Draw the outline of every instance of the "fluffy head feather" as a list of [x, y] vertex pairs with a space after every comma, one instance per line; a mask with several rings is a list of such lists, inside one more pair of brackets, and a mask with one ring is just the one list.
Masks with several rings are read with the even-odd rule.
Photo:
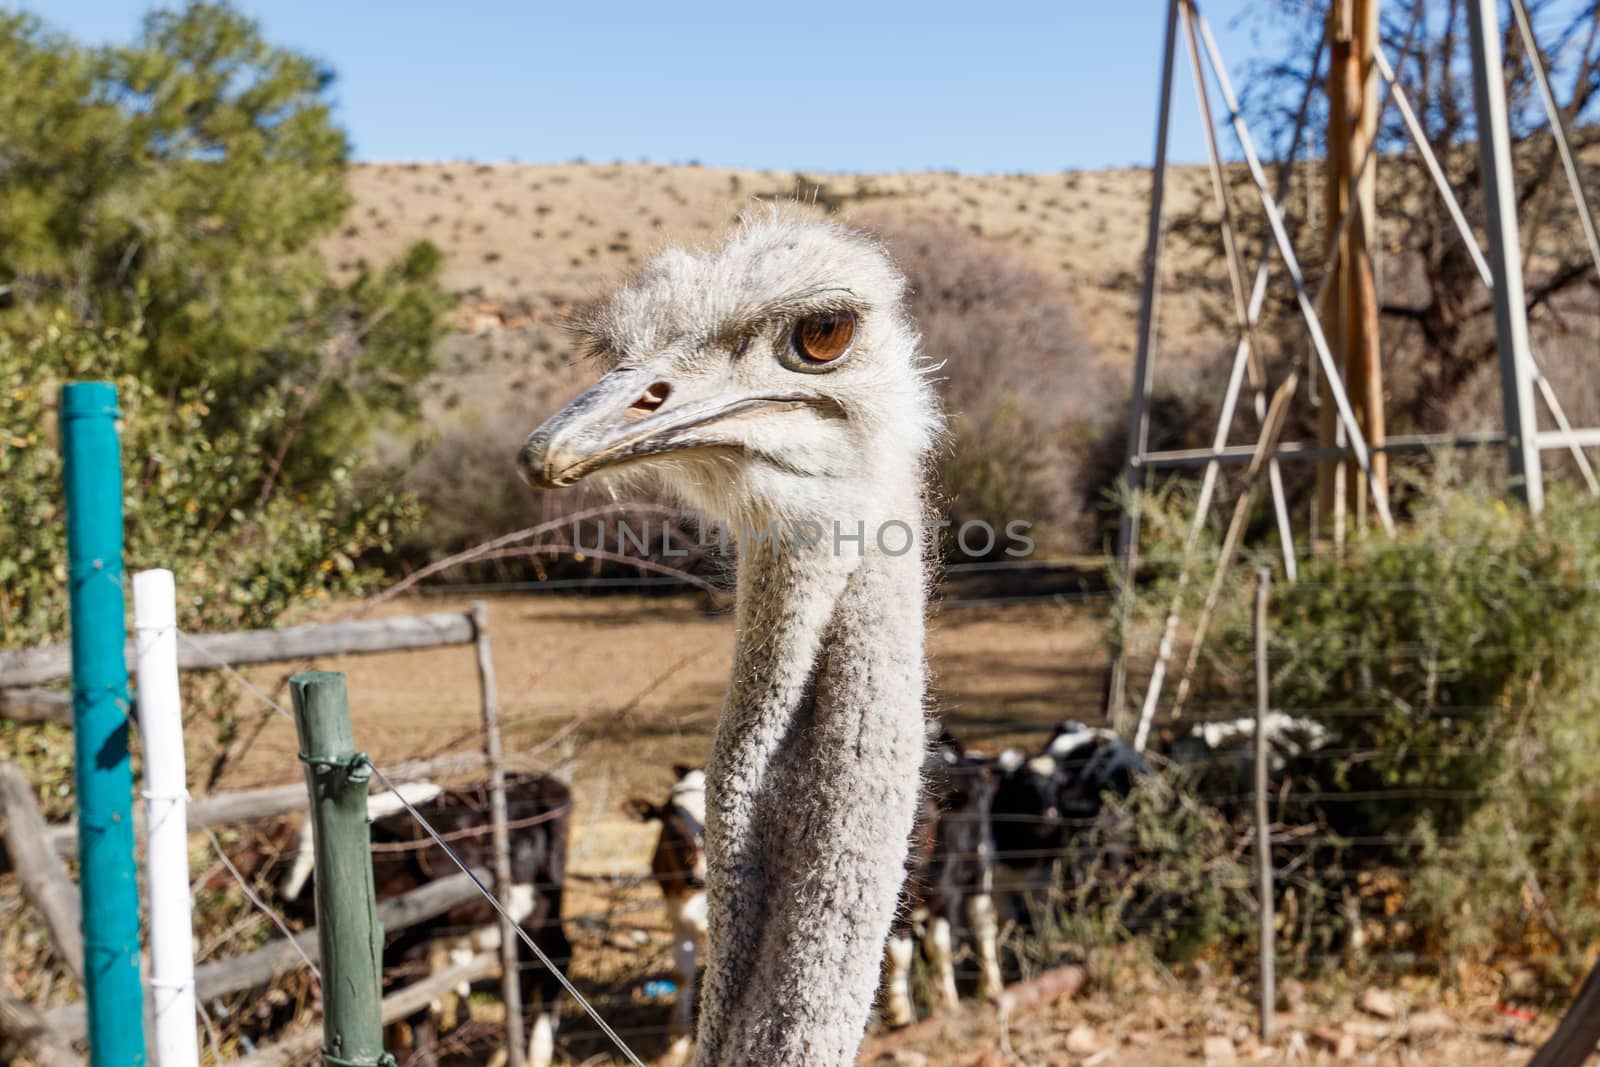
[[[522, 455], [524, 473], [537, 484], [567, 484], [563, 465], [609, 447], [612, 456], [588, 467], [614, 478], [649, 474], [685, 503], [735, 532], [793, 524], [901, 520], [915, 527], [923, 515], [888, 513], [920, 499], [921, 468], [943, 421], [903, 303], [905, 281], [877, 241], [836, 224], [771, 209], [745, 218], [722, 245], [708, 250], [669, 249], [653, 257], [635, 278], [579, 316], [573, 328], [608, 370], [603, 380], [529, 438]], [[845, 355], [827, 364], [810, 364], [795, 352], [795, 329], [812, 316], [853, 316], [854, 332]], [[706, 412], [726, 412], [686, 429], [673, 427]], [[660, 404], [640, 409], [647, 390]], [[628, 447], [617, 451], [618, 433], [630, 436]]]

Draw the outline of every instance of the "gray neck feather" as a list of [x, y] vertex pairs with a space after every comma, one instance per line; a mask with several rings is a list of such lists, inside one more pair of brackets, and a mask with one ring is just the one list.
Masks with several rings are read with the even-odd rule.
[[740, 560], [737, 649], [730, 687], [708, 767], [709, 952], [694, 1067], [845, 1067], [853, 1063], [877, 988], [882, 950], [902, 880], [924, 749], [923, 566], [916, 550], [895, 558], [872, 549], [870, 534], [865, 559], [824, 546], [798, 557], [783, 549], [756, 550]]

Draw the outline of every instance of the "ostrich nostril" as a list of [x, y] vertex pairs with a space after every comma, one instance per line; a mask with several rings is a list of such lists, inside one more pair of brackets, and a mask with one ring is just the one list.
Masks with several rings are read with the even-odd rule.
[[647, 388], [641, 396], [630, 405], [630, 410], [647, 413], [656, 411], [667, 399], [671, 391], [670, 385], [662, 381], [657, 381]]

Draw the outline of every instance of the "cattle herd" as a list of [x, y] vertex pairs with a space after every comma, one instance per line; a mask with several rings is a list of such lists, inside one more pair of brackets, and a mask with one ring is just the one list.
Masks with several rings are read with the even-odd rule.
[[[1108, 799], [1126, 797], [1147, 770], [1145, 758], [1111, 731], [1066, 720], [1032, 754], [1011, 748], [991, 755], [966, 746], [935, 726], [923, 770], [924, 787], [907, 860], [907, 876], [885, 956], [880, 1018], [891, 1027], [915, 1021], [912, 970], [918, 944], [926, 962], [933, 1010], [953, 1009], [960, 994], [954, 966], [959, 942], [975, 962], [977, 996], [993, 996], [1003, 988], [1002, 929], [1028, 929], [1045, 912], [1041, 904], [1080, 875], [1090, 848], [1106, 848], [1104, 832], [1091, 840], [1085, 831], [1105, 824]], [[664, 900], [672, 939], [675, 1004], [669, 1021], [670, 1059], [687, 1056], [693, 1039], [695, 978], [706, 946], [705, 777], [698, 767], [674, 766], [675, 781], [664, 800], [630, 799], [624, 809], [632, 818], [659, 826], [650, 870]], [[488, 869], [492, 858], [487, 782], [447, 787], [412, 781], [396, 791], [371, 797], [373, 865], [379, 899], [393, 897], [457, 870], [406, 807], [420, 812], [468, 866]], [[561, 915], [572, 792], [548, 774], [515, 774], [506, 778], [513, 882], [503, 904], [547, 956], [561, 964], [573, 955]], [[490, 904], [480, 898], [392, 935], [385, 949], [385, 973], [428, 973], [498, 947], [500, 929]], [[1248, 782], [1254, 719], [1196, 725], [1169, 748], [1168, 760], [1195, 768], [1195, 780]], [[522, 1002], [534, 1008], [528, 1061], [546, 1067], [554, 1054], [559, 983], [520, 943]], [[285, 909], [309, 922], [313, 847], [308, 823], [301, 826], [277, 888]], [[414, 1064], [435, 1064], [439, 1035], [459, 1023], [462, 988], [409, 1019]], [[1277, 764], [1326, 745], [1328, 733], [1317, 724], [1276, 713], [1268, 720], [1268, 745]]]

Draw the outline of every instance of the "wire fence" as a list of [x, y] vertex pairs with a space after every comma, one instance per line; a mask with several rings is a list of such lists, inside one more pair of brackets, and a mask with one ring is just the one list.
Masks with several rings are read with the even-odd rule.
[[[1439, 703], [1418, 707], [1376, 693], [1340, 706], [1283, 704], [1273, 710], [1329, 724], [1335, 736], [1318, 749], [1295, 754], [1293, 771], [1274, 775], [1270, 834], [1273, 880], [1296, 903], [1279, 909], [1283, 959], [1306, 969], [1351, 965], [1400, 971], [1439, 967], [1440, 926], [1452, 918], [1414, 896], [1420, 841], [1412, 832], [1342, 833], [1324, 814], [1363, 804], [1479, 803], [1489, 789], [1409, 783], [1374, 790], [1306, 787], [1303, 773], [1384, 754], [1337, 738], [1339, 723], [1383, 720], [1396, 714], [1473, 723], [1509, 713], [1504, 703]], [[1209, 839], [1128, 837], [1115, 816], [1079, 819], [1000, 814], [993, 824], [1057, 828], [1066, 838], [1044, 847], [944, 853], [940, 860], [987, 860], [1020, 868], [1044, 861], [1060, 869], [1045, 890], [1023, 887], [1006, 919], [1008, 973], [1022, 975], [1113, 941], [1229, 941], [1243, 950], [1253, 936], [1236, 922], [1258, 903], [1247, 864], [1253, 848], [1248, 826], [1236, 819], [1211, 823]], [[669, 987], [655, 983], [671, 971], [670, 937], [650, 875], [642, 872], [568, 875], [563, 887], [584, 886], [585, 904], [558, 917], [520, 925], [526, 941], [559, 921], [572, 934], [574, 957], [544, 959], [574, 999], [563, 1043], [592, 1055], [634, 1056], [671, 1036]], [[303, 920], [283, 913], [270, 872], [284, 849], [256, 854], [254, 867], [235, 861], [226, 842], [212, 834], [213, 873], [235, 886], [258, 921], [235, 920], [202, 946], [204, 959], [257, 943], [265, 931], [291, 935]], [[1253, 797], [1248, 787], [1223, 781], [1239, 766], [1239, 753], [1226, 751], [1187, 765], [1182, 801], [1214, 812], [1241, 811]], [[1585, 931], [1567, 929], [1540, 899], [1566, 890], [1531, 869], [1524, 901], [1511, 908], [1561, 955], [1585, 946]], [[241, 1029], [241, 996], [205, 1004], [212, 1059], [232, 1036], [250, 1042], [269, 1037], [286, 1025], [278, 1015]], [[1160, 721], [1170, 743], [1202, 725], [1235, 723], [1254, 711], [1243, 699], [1201, 691], [1181, 719]], [[1436, 657], [1441, 649], [1426, 641], [1404, 640], [1378, 647], [1343, 649], [1329, 655], [1355, 663]], [[1186, 866], [1202, 870], [1220, 906], [1198, 913], [1176, 894], [1200, 880], [1174, 881], [1171, 873]], [[292, 720], [268, 689], [223, 662], [216, 668], [250, 702]], [[1529, 854], [1563, 845], [1570, 831], [1559, 827], [1514, 827], [1518, 847]], [[961, 734], [965, 742], [1013, 738], [1039, 724], [1033, 722], [984, 722]], [[304, 988], [283, 993], [298, 1019], [315, 1010], [317, 969], [304, 957]], [[1425, 582], [1352, 580], [1300, 586], [1399, 592], [1429, 589]], [[470, 869], [416, 807], [404, 804], [426, 838], [463, 870]], [[1600, 858], [1563, 859], [1560, 870], [1571, 882], [1593, 885]], [[957, 974], [965, 989], [975, 985], [978, 971], [970, 944], [959, 953]], [[492, 1031], [473, 1026], [445, 1039], [450, 1047], [492, 1040]], [[1465, 751], [1456, 743], [1414, 746], [1410, 755], [1449, 758]], [[1146, 557], [1151, 566], [1205, 565], [1201, 554]], [[1297, 664], [1293, 650], [1274, 647], [1267, 661], [1273, 671]], [[1526, 796], [1559, 799], [1565, 786], [1529, 782]], [[1110, 597], [1110, 589], [1038, 598], [1061, 603]], [[1149, 757], [1156, 775], [1174, 774], [1168, 748]], [[1573, 589], [1573, 581], [1521, 577], [1531, 588]], [[1428, 848], [1448, 851], [1466, 843], [1460, 833], [1427, 841]], [[1134, 664], [1155, 654], [1156, 642], [1130, 641]], [[1435, 548], [1478, 552], [1484, 544], [1464, 540]], [[1355, 541], [1345, 551], [1356, 560], [1377, 549]], [[468, 933], [472, 928], [435, 923], [439, 935]], [[479, 893], [499, 911], [501, 903], [474, 877]], [[1099, 708], [1083, 708], [1074, 717], [1098, 722]], [[391, 791], [399, 779], [375, 770]], [[397, 967], [391, 981], [414, 973]]]

